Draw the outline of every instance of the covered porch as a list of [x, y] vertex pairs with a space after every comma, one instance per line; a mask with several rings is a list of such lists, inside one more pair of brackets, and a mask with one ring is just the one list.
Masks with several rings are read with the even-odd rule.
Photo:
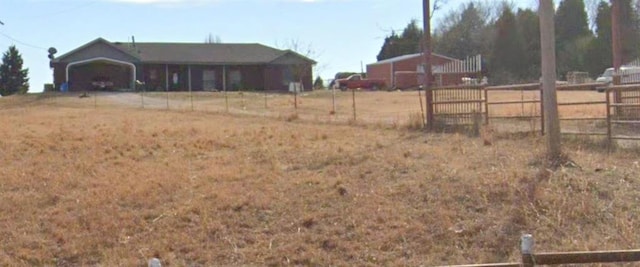
[[261, 64], [259, 65], [214, 65], [192, 64], [143, 64], [138, 67], [139, 76], [144, 83], [145, 90], [154, 91], [240, 91], [286, 90], [291, 79], [286, 66], [277, 66]]

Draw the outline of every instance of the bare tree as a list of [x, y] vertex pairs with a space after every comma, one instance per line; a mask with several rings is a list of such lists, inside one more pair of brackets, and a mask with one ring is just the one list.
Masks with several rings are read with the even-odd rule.
[[222, 43], [220, 36], [216, 35], [215, 36], [211, 33], [209, 33], [207, 37], [206, 37], [204, 42], [208, 44], [217, 43]]
[[[317, 70], [323, 66], [317, 66], [316, 62], [295, 62], [287, 65], [288, 70], [291, 74], [291, 79], [300, 83], [301, 84], [306, 84], [312, 87], [313, 72], [319, 71]], [[282, 46], [276, 43], [276, 47], [287, 50], [301, 56], [313, 61], [315, 58], [319, 57], [319, 53], [315, 50], [311, 44], [304, 43], [297, 39], [291, 39], [286, 41]]]

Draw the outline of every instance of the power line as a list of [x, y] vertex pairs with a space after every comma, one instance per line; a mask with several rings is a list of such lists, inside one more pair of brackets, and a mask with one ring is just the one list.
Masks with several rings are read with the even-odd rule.
[[10, 36], [4, 33], [0, 32], [0, 36], [1, 35], [15, 42], [23, 45], [29, 47], [37, 49], [45, 50], [46, 52], [47, 48], [46, 48], [34, 45], [21, 41]]
[[96, 0], [92, 1], [87, 1], [84, 3], [66, 8], [61, 9], [56, 11], [50, 12], [44, 14], [40, 14], [31, 16], [20, 17], [16, 20], [20, 21], [23, 20], [28, 20], [32, 21], [38, 19], [46, 18], [49, 19], [53, 16], [60, 14], [66, 13], [72, 11], [92, 5], [98, 3], [98, 2], [99, 1]]

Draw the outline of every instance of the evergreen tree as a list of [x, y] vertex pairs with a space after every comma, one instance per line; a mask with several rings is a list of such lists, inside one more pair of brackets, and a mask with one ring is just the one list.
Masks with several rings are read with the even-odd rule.
[[421, 52], [421, 42], [423, 31], [419, 27], [416, 20], [412, 20], [406, 27], [400, 35], [392, 31], [391, 35], [386, 37], [383, 45], [377, 57], [378, 61], [403, 55], [419, 53]]
[[519, 9], [516, 16], [519, 30], [523, 38], [523, 46], [525, 52], [522, 63], [524, 66], [523, 75], [523, 79], [532, 82], [537, 82], [539, 79], [541, 71], [541, 63], [540, 30], [538, 14], [530, 9]]
[[640, 44], [640, 18], [638, 12], [631, 0], [620, 0], [620, 37], [622, 41], [622, 60], [623, 64], [637, 59], [640, 54], [640, 49], [638, 44]]
[[314, 89], [324, 89], [324, 84], [323, 80], [319, 75], [315, 80], [313, 85]]
[[15, 46], [10, 46], [8, 50], [3, 54], [2, 63], [0, 66], [0, 95], [5, 96], [17, 93], [23, 94], [27, 92], [29, 88], [28, 77], [28, 69], [23, 69], [23, 60], [21, 55]]
[[519, 82], [525, 76], [526, 68], [522, 63], [524, 59], [525, 52], [523, 44], [523, 38], [517, 26], [515, 15], [508, 6], [504, 6], [501, 15], [495, 25], [496, 29], [496, 33], [492, 52], [490, 56], [490, 70], [492, 83], [496, 84], [513, 83]]
[[560, 3], [555, 16], [556, 43], [561, 43], [570, 42], [585, 36], [591, 34], [588, 25], [588, 17], [586, 11], [585, 5], [583, 0], [565, 0]]
[[[611, 5], [606, 1], [601, 1], [598, 6], [595, 23], [596, 29], [596, 37], [589, 43], [589, 47], [586, 53], [586, 61], [587, 69], [592, 77], [595, 77], [602, 73], [606, 68], [612, 67], [612, 52], [611, 11]], [[620, 20], [621, 34], [622, 60], [624, 64], [637, 59], [640, 54], [638, 43], [640, 43], [640, 23], [637, 6], [632, 5], [631, 0], [620, 0], [621, 8]]]
[[588, 18], [583, 0], [565, 0], [560, 3], [555, 16], [556, 41], [557, 59], [557, 70], [560, 77], [564, 77], [568, 71], [581, 71], [586, 69], [585, 56], [590, 42], [593, 37], [588, 25]]

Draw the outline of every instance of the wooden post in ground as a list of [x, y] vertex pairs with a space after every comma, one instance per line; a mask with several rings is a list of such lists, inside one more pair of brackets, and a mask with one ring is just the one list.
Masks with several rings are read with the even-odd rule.
[[336, 112], [336, 99], [335, 90], [335, 86], [332, 86], [332, 109], [331, 114], [335, 114]]
[[431, 18], [430, 9], [430, 0], [423, 0], [423, 22], [424, 36], [423, 40], [424, 44], [423, 49], [424, 65], [424, 69], [423, 86], [425, 90], [426, 110], [426, 124], [428, 130], [433, 130], [434, 126], [433, 93], [431, 89], [431, 76], [432, 72], [431, 63], [431, 37], [430, 16]]
[[296, 86], [293, 86], [294, 90], [294, 108], [297, 115], [298, 104], [297, 99], [298, 92], [297, 92], [298, 90]]
[[561, 133], [558, 115], [558, 111], [556, 89], [556, 63], [555, 40], [554, 15], [554, 8], [552, 0], [539, 0], [540, 27], [541, 31], [542, 70], [543, 86], [544, 119], [545, 129], [547, 133], [547, 156], [551, 159], [556, 159], [561, 156]]
[[489, 125], [490, 120], [489, 117], [489, 109], [488, 90], [485, 88], [483, 88], [484, 94], [485, 113], [485, 124], [488, 125]]
[[420, 103], [421, 113], [421, 117], [423, 125], [423, 127], [426, 127], [426, 119], [425, 117], [423, 104], [421, 92], [421, 88], [418, 88], [418, 94]]
[[229, 111], [229, 107], [228, 96], [226, 89], [224, 90], [225, 106], [225, 110], [228, 114]]
[[268, 109], [268, 101], [267, 103], [268, 96], [267, 91], [268, 90], [264, 89], [264, 105], [265, 109]]
[[612, 133], [611, 114], [611, 106], [610, 93], [612, 93], [608, 90], [605, 90], [606, 98], [606, 110], [607, 130], [607, 136], [609, 145], [613, 144], [612, 143]]
[[240, 89], [239, 88], [239, 92], [241, 99], [242, 109], [245, 110], [246, 110], [246, 105], [244, 96], [244, 92]]
[[169, 110], [169, 89], [167, 86], [166, 91], [166, 109]]
[[194, 111], [194, 107], [193, 98], [191, 85], [189, 85], [189, 94], [191, 106], [191, 111]]
[[356, 108], [355, 91], [357, 89], [352, 89], [352, 94], [353, 110], [353, 121], [355, 122], [357, 119]]
[[540, 112], [541, 130], [541, 135], [544, 136], [545, 134], [545, 121], [544, 102], [543, 100], [544, 96], [544, 92], [542, 86], [542, 84], [538, 90], [539, 90]]

